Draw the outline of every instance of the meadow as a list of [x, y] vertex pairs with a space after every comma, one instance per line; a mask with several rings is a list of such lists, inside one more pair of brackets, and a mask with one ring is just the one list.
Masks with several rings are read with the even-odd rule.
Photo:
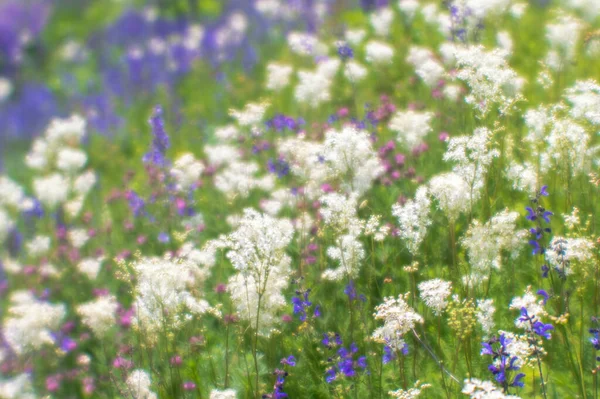
[[135, 399], [350, 398], [599, 399], [600, 345], [600, 0], [110, 0], [0, 0], [0, 399], [70, 398]]

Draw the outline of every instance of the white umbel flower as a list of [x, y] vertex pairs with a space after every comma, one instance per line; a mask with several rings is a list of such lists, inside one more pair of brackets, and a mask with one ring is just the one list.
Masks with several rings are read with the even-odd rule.
[[279, 91], [283, 89], [289, 85], [291, 75], [293, 71], [293, 67], [289, 65], [286, 65], [274, 63], [267, 64], [267, 80], [266, 89], [274, 91]]
[[33, 187], [36, 197], [43, 204], [52, 210], [67, 200], [69, 189], [69, 180], [60, 174], [56, 173], [45, 177], [39, 178], [35, 178], [33, 182]]
[[51, 242], [50, 237], [46, 236], [37, 236], [30, 240], [26, 245], [27, 252], [29, 256], [34, 257], [38, 257], [43, 255], [47, 253], [50, 248]]
[[447, 299], [451, 292], [452, 283], [451, 282], [438, 279], [434, 279], [422, 282], [418, 286], [421, 298], [428, 307], [431, 308], [435, 315], [440, 315], [448, 304]]
[[371, 14], [369, 18], [372, 27], [376, 35], [381, 36], [385, 36], [389, 35], [392, 24], [394, 20], [394, 13], [392, 9], [388, 7], [384, 7], [379, 9]]
[[38, 398], [33, 388], [31, 381], [31, 375], [27, 373], [23, 373], [11, 378], [4, 379], [0, 379], [0, 398], [5, 399], [34, 399]]
[[162, 330], [166, 315], [174, 318], [172, 327], [178, 328], [183, 321], [177, 316], [186, 310], [193, 315], [200, 315], [206, 313], [210, 308], [207, 302], [194, 294], [191, 288], [196, 286], [200, 282], [197, 277], [197, 266], [189, 261], [167, 257], [159, 258], [149, 258], [145, 257], [136, 261], [131, 265], [137, 276], [136, 285], [134, 289], [135, 295], [134, 305], [136, 311], [135, 320], [137, 327], [149, 334], [148, 338], [152, 339]]
[[250, 126], [250, 127], [258, 125], [262, 121], [269, 104], [264, 102], [262, 103], [250, 103], [246, 104], [243, 110], [237, 110], [231, 109], [229, 112], [230, 116], [234, 118], [240, 126]]
[[422, 186], [417, 189], [414, 200], [408, 200], [404, 205], [394, 204], [392, 208], [392, 214], [398, 218], [399, 228], [399, 235], [404, 241], [410, 253], [414, 255], [418, 253], [419, 248], [426, 235], [428, 226], [432, 224], [429, 216], [431, 203], [428, 191], [427, 186]]
[[531, 292], [531, 287], [527, 287], [522, 297], [514, 297], [510, 304], [509, 309], [518, 311], [520, 316], [516, 318], [515, 323], [516, 327], [526, 329], [530, 329], [531, 327], [528, 321], [522, 321], [520, 313], [521, 309], [525, 308], [529, 317], [539, 319], [547, 314], [544, 307], [544, 299]]
[[485, 336], [489, 336], [492, 332], [495, 325], [494, 320], [495, 308], [493, 299], [481, 299], [477, 301], [477, 309], [476, 316], [477, 320], [480, 325]]
[[66, 312], [64, 304], [52, 304], [40, 301], [27, 291], [14, 291], [10, 298], [10, 305], [8, 309], [8, 314], [4, 321], [3, 328], [4, 338], [13, 351], [20, 355], [32, 350], [39, 350], [43, 345], [55, 343], [51, 333], [57, 330], [66, 314]]
[[570, 112], [574, 118], [584, 118], [594, 125], [600, 125], [600, 86], [594, 80], [588, 80], [586, 81], [579, 81], [572, 87], [567, 90], [565, 96], [572, 105]]
[[552, 237], [552, 239], [546, 252], [546, 258], [549, 264], [566, 275], [572, 274], [572, 262], [577, 262], [581, 263], [590, 261], [594, 259], [594, 251], [595, 247], [594, 242], [586, 238], [566, 238], [558, 236]]
[[209, 399], [236, 399], [237, 397], [237, 393], [236, 391], [232, 389], [228, 389], [222, 390], [213, 389], [210, 393]]
[[6, 176], [0, 176], [0, 206], [11, 207], [9, 208], [17, 209], [21, 208], [24, 200], [24, 195], [22, 187]]
[[239, 315], [244, 320], [249, 321], [255, 330], [264, 335], [269, 335], [270, 329], [277, 320], [274, 314], [286, 303], [282, 291], [288, 284], [291, 259], [285, 252], [293, 236], [293, 226], [288, 219], [277, 219], [252, 209], [245, 209], [244, 214], [236, 230], [223, 238], [223, 246], [229, 249], [226, 255], [238, 272], [230, 278], [228, 288]]
[[378, 65], [390, 64], [394, 56], [394, 49], [387, 43], [375, 40], [372, 40], [367, 43], [365, 47], [366, 55], [366, 61], [373, 64]]
[[330, 89], [332, 84], [331, 78], [325, 74], [318, 71], [312, 71], [302, 70], [297, 72], [299, 81], [295, 89], [294, 97], [300, 104], [306, 104], [313, 108], [315, 108], [324, 103], [330, 101], [331, 97]]
[[379, 157], [374, 149], [368, 132], [347, 126], [338, 131], [334, 130], [330, 130], [325, 133], [324, 151], [325, 161], [330, 169], [332, 175], [336, 176], [342, 180], [342, 188], [348, 192], [355, 192], [360, 194], [370, 189], [373, 181], [382, 174], [384, 170]]
[[97, 277], [102, 265], [103, 259], [102, 257], [98, 258], [84, 258], [78, 263], [77, 268], [80, 272], [84, 274], [91, 280], [95, 280]]
[[184, 192], [194, 187], [201, 175], [204, 169], [204, 165], [199, 161], [190, 153], [186, 153], [177, 158], [170, 172], [177, 184], [177, 189]]
[[409, 110], [405, 111], [399, 111], [394, 114], [390, 121], [388, 126], [390, 130], [398, 133], [397, 140], [401, 144], [405, 145], [408, 149], [412, 149], [423, 142], [427, 134], [432, 130], [431, 125], [431, 121], [434, 116], [432, 112], [421, 112]]
[[465, 380], [463, 389], [461, 392], [466, 395], [468, 395], [472, 399], [521, 399], [517, 396], [511, 395], [507, 395], [503, 393], [501, 388], [496, 387], [492, 382], [488, 381], [483, 381], [473, 378]]
[[373, 332], [372, 337], [375, 341], [386, 345], [397, 351], [403, 350], [405, 344], [404, 335], [412, 331], [417, 323], [423, 323], [423, 318], [406, 303], [407, 295], [401, 295], [396, 298], [390, 297], [384, 298], [384, 302], [376, 307], [374, 315], [376, 320], [383, 320], [384, 325], [378, 328]]
[[429, 189], [432, 196], [437, 200], [439, 208], [443, 211], [451, 221], [455, 221], [461, 213], [463, 213], [470, 209], [471, 202], [477, 198], [471, 195], [469, 186], [462, 177], [455, 173], [450, 172], [437, 175], [432, 178], [429, 183]]
[[487, 279], [491, 269], [501, 270], [502, 262], [502, 254], [505, 252], [510, 254], [511, 258], [515, 258], [522, 247], [528, 233], [526, 230], [516, 230], [516, 224], [520, 216], [517, 212], [512, 212], [505, 210], [495, 215], [487, 222], [483, 224], [476, 220], [473, 221], [467, 232], [462, 240], [462, 245], [465, 247], [474, 278], [473, 282], [480, 282]]
[[81, 304], [77, 308], [77, 312], [82, 319], [82, 323], [91, 329], [98, 338], [104, 338], [116, 322], [116, 314], [119, 304], [114, 296], [101, 296], [92, 301]]
[[126, 381], [126, 383], [128, 390], [128, 394], [134, 399], [157, 399], [157, 395], [150, 390], [151, 384], [151, 380], [149, 375], [145, 370], [138, 369], [131, 372]]
[[71, 174], [76, 172], [85, 166], [87, 160], [87, 156], [85, 152], [81, 150], [77, 149], [69, 148], [65, 148], [58, 151], [56, 162], [56, 165], [59, 170], [63, 172]]

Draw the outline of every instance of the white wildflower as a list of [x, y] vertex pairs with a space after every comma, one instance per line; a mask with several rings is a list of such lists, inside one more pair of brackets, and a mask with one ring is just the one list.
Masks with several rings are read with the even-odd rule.
[[401, 295], [397, 298], [389, 297], [384, 298], [384, 302], [376, 307], [374, 315], [376, 320], [383, 320], [384, 325], [376, 329], [371, 337], [376, 341], [386, 345], [396, 351], [401, 351], [405, 345], [404, 336], [415, 328], [416, 323], [423, 323], [423, 318], [406, 303], [407, 295]]
[[407, 148], [411, 149], [422, 143], [428, 133], [432, 130], [431, 125], [431, 121], [434, 116], [432, 112], [421, 112], [409, 110], [405, 111], [399, 111], [394, 114], [390, 121], [388, 126], [390, 130], [398, 133], [397, 140], [399, 143], [404, 144]]
[[489, 336], [493, 330], [495, 325], [494, 320], [494, 314], [496, 309], [494, 305], [494, 299], [478, 299], [477, 302], [477, 309], [476, 316], [477, 320], [486, 336]]
[[16, 291], [11, 294], [10, 301], [6, 317], [3, 324], [3, 335], [9, 347], [19, 355], [23, 354], [31, 350], [39, 350], [43, 345], [55, 343], [52, 333], [59, 328], [66, 313], [64, 304], [52, 304], [38, 300], [29, 291]]
[[429, 215], [431, 202], [428, 191], [427, 186], [422, 186], [417, 189], [414, 200], [408, 200], [404, 205], [394, 204], [392, 208], [392, 214], [398, 218], [400, 237], [404, 240], [407, 247], [411, 254], [416, 255], [422, 242], [426, 235], [428, 226], [432, 224]]
[[434, 279], [422, 282], [418, 286], [421, 298], [428, 307], [431, 308], [435, 315], [440, 315], [448, 304], [447, 299], [451, 292], [452, 283], [451, 282], [438, 279]]
[[129, 396], [133, 399], [156, 399], [158, 398], [156, 394], [150, 390], [151, 386], [151, 380], [149, 374], [143, 370], [138, 369], [131, 372], [126, 381]]
[[268, 90], [279, 91], [288, 86], [293, 69], [293, 66], [274, 63], [267, 64], [267, 83], [266, 87]]
[[82, 323], [91, 329], [98, 338], [103, 338], [106, 334], [116, 323], [116, 314], [119, 304], [114, 296], [101, 296], [93, 300], [77, 306], [77, 312], [82, 319]]
[[394, 56], [394, 49], [388, 44], [384, 42], [373, 40], [367, 42], [365, 47], [366, 55], [366, 61], [376, 65], [387, 64], [391, 63]]
[[190, 153], [186, 153], [177, 158], [170, 172], [177, 184], [177, 189], [181, 191], [186, 191], [193, 187], [198, 181], [204, 169], [204, 165], [199, 161]]

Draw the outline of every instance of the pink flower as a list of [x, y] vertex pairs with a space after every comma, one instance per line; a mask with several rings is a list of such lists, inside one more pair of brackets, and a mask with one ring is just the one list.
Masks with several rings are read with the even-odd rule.
[[61, 379], [60, 375], [54, 375], [46, 378], [46, 388], [49, 392], [53, 392], [57, 391], [60, 387], [60, 379]]
[[196, 385], [195, 383], [190, 381], [187, 381], [183, 383], [183, 386], [184, 390], [189, 391], [196, 389]]
[[114, 368], [129, 369], [133, 368], [133, 362], [125, 358], [118, 356], [120, 357], [115, 358], [112, 364]]
[[170, 364], [174, 366], [179, 366], [183, 363], [182, 358], [180, 355], [173, 355], [170, 360]]

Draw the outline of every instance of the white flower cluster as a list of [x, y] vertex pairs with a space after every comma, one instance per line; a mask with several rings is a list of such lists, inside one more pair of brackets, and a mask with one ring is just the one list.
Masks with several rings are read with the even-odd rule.
[[486, 280], [491, 269], [499, 270], [502, 265], [502, 252], [508, 252], [512, 258], [516, 257], [522, 247], [528, 233], [526, 230], [516, 230], [516, 223], [520, 216], [517, 212], [512, 212], [505, 210], [493, 216], [487, 223], [483, 224], [476, 220], [474, 220], [462, 240], [462, 245], [466, 249], [469, 262], [472, 268], [470, 279], [474, 285]]
[[501, 388], [496, 387], [492, 382], [488, 381], [483, 381], [473, 378], [465, 380], [464, 385], [462, 392], [463, 394], [468, 395], [472, 399], [521, 399], [517, 396], [504, 394]]
[[486, 128], [477, 128], [471, 136], [465, 136], [453, 137], [449, 140], [447, 149], [444, 155], [443, 159], [454, 163], [453, 168], [453, 172], [462, 177], [464, 181], [468, 184], [473, 202], [479, 195], [479, 191], [485, 186], [485, 176], [492, 160], [500, 155], [498, 150], [490, 148], [492, 144], [491, 140], [492, 132]]
[[275, 184], [273, 175], [267, 175], [260, 177], [256, 174], [261, 170], [256, 162], [252, 162], [234, 161], [226, 165], [214, 178], [214, 184], [217, 189], [225, 194], [231, 199], [238, 195], [245, 198], [249, 195], [251, 190], [260, 189], [267, 191], [271, 190]]
[[451, 292], [452, 282], [442, 280], [438, 278], [422, 282], [417, 286], [420, 292], [420, 296], [426, 306], [432, 309], [433, 313], [439, 316], [448, 304], [447, 299]]
[[334, 130], [330, 130], [325, 133], [324, 149], [325, 161], [330, 170], [330, 175], [336, 177], [341, 180], [342, 188], [347, 192], [353, 192], [361, 194], [370, 189], [373, 181], [383, 173], [384, 169], [367, 132], [348, 126], [347, 126], [338, 131]]
[[546, 252], [546, 258], [549, 264], [554, 267], [558, 268], [566, 275], [573, 273], [571, 262], [575, 261], [581, 263], [593, 260], [594, 256], [594, 242], [586, 238], [566, 238], [558, 236], [554, 236], [552, 239]]
[[11, 378], [3, 379], [5, 378], [0, 379], [0, 398], [5, 399], [35, 399], [39, 397], [35, 393], [31, 380], [31, 375], [28, 373], [23, 373]]
[[298, 178], [304, 186], [304, 195], [308, 198], [313, 200], [317, 198], [322, 194], [321, 185], [332, 179], [331, 170], [325, 162], [325, 150], [322, 143], [306, 140], [301, 134], [300, 136], [288, 138], [279, 141], [277, 145], [278, 152], [283, 156], [290, 165], [291, 174]]
[[541, 317], [547, 315], [544, 306], [544, 299], [540, 299], [540, 297], [531, 292], [531, 287], [528, 287], [522, 297], [514, 297], [509, 306], [509, 309], [519, 311], [519, 316], [515, 321], [516, 327], [528, 330], [531, 328], [529, 322], [520, 320], [521, 316], [520, 313], [521, 309], [525, 308], [530, 319], [534, 317], [539, 320]]
[[234, 118], [237, 122], [239, 126], [248, 127], [254, 127], [258, 125], [263, 119], [269, 104], [265, 102], [260, 103], [247, 103], [243, 109], [244, 110], [237, 110], [233, 109], [229, 110], [230, 116]]
[[151, 381], [150, 376], [147, 372], [143, 370], [138, 369], [131, 372], [127, 378], [126, 383], [128, 390], [128, 396], [130, 396], [134, 399], [157, 399], [157, 394], [151, 391]]
[[550, 49], [545, 60], [546, 65], [555, 70], [560, 70], [564, 68], [566, 64], [570, 62], [574, 59], [580, 35], [584, 27], [581, 21], [569, 15], [560, 15], [554, 23], [546, 25], [546, 38], [550, 44]]
[[43, 345], [55, 343], [51, 333], [57, 330], [66, 314], [65, 304], [52, 304], [38, 300], [33, 294], [27, 291], [16, 291], [11, 294], [10, 303], [3, 326], [3, 334], [7, 343], [14, 352], [20, 355], [30, 351], [39, 350]]
[[509, 114], [516, 103], [522, 99], [521, 91], [524, 81], [508, 64], [505, 58], [507, 54], [503, 50], [497, 49], [487, 51], [481, 46], [469, 46], [462, 48], [457, 48], [455, 56], [458, 68], [456, 77], [466, 83], [472, 91], [465, 97], [465, 101], [470, 104], [478, 111], [480, 116], [485, 117], [496, 103], [500, 114]]
[[423, 391], [431, 386], [431, 384], [421, 383], [420, 381], [416, 381], [413, 387], [406, 390], [401, 389], [394, 391], [389, 391], [388, 393], [392, 398], [403, 399], [414, 399], [419, 397]]
[[366, 57], [366, 61], [374, 65], [386, 65], [391, 63], [393, 59], [394, 55], [394, 50], [392, 46], [385, 42], [380, 41], [376, 40], [372, 40], [367, 42], [365, 47]]
[[365, 236], [373, 236], [373, 240], [377, 242], [383, 241], [388, 234], [390, 230], [389, 226], [381, 223], [381, 215], [371, 215], [365, 224], [364, 233]]
[[44, 135], [33, 142], [32, 147], [25, 159], [27, 166], [46, 175], [36, 177], [33, 182], [33, 187], [36, 197], [48, 208], [53, 209], [64, 203], [68, 216], [75, 217], [80, 213], [84, 200], [96, 181], [95, 174], [91, 171], [81, 171], [87, 162], [87, 155], [81, 148], [81, 141], [85, 133], [86, 121], [77, 114], [67, 119], [54, 119], [48, 127]]
[[184, 192], [194, 188], [200, 177], [204, 169], [204, 165], [199, 161], [190, 153], [185, 153], [176, 159], [173, 166], [170, 171], [171, 175], [175, 181], [177, 190]]
[[193, 315], [200, 315], [210, 310], [209, 305], [206, 301], [197, 297], [191, 290], [201, 282], [205, 275], [196, 265], [186, 259], [177, 259], [166, 256], [162, 258], [154, 257], [144, 257], [134, 261], [131, 266], [135, 273], [137, 278], [134, 290], [135, 294], [134, 306], [135, 310], [135, 325], [148, 334], [148, 338], [152, 339], [163, 328], [166, 321], [165, 317], [169, 317], [170, 325], [176, 328], [185, 321], [181, 317], [180, 313], [187, 310], [185, 318], [189, 318]]
[[91, 280], [95, 280], [100, 272], [104, 258], [102, 257], [93, 258], [89, 257], [90, 258], [85, 258], [81, 259], [77, 265], [78, 271], [87, 276]]
[[267, 66], [267, 80], [266, 89], [274, 91], [279, 91], [283, 89], [288, 86], [290, 82], [290, 78], [293, 71], [293, 67], [289, 65], [285, 65], [276, 63], [269, 63]]
[[574, 86], [566, 90], [565, 96], [572, 105], [570, 112], [571, 116], [575, 118], [583, 118], [593, 125], [600, 125], [600, 86], [594, 80], [588, 80], [584, 81], [577, 81]]
[[104, 296], [101, 296], [91, 301], [82, 304], [77, 307], [77, 312], [82, 319], [82, 323], [91, 329], [98, 338], [104, 338], [116, 322], [116, 313], [119, 305], [115, 297], [111, 295]]
[[477, 309], [476, 316], [477, 320], [480, 325], [485, 336], [489, 336], [493, 330], [495, 325], [494, 320], [494, 315], [496, 310], [493, 299], [485, 299], [481, 300], [477, 300]]
[[340, 60], [333, 58], [319, 63], [314, 71], [302, 70], [298, 72], [299, 81], [295, 89], [295, 97], [298, 102], [302, 104], [308, 104], [310, 107], [315, 108], [331, 99], [330, 89], [334, 78], [340, 66]]
[[260, 334], [269, 335], [270, 329], [277, 320], [274, 313], [287, 303], [281, 291], [288, 286], [289, 272], [291, 260], [285, 251], [293, 236], [294, 231], [291, 222], [286, 219], [277, 219], [265, 214], [260, 213], [252, 209], [245, 209], [237, 229], [222, 239], [222, 245], [230, 250], [225, 254], [238, 272], [229, 279], [228, 290], [241, 318], [249, 322]]
[[411, 46], [407, 58], [407, 62], [411, 64], [415, 69], [416, 74], [420, 77], [427, 86], [434, 87], [438, 84], [440, 80], [445, 74], [445, 69], [441, 63], [436, 59], [433, 52], [429, 49], [417, 46]]
[[237, 397], [237, 393], [236, 391], [232, 389], [228, 389], [222, 390], [213, 389], [210, 393], [209, 399], [236, 399]]
[[404, 241], [409, 251], [413, 256], [417, 254], [420, 246], [424, 239], [427, 232], [427, 228], [431, 225], [431, 219], [429, 218], [431, 202], [428, 191], [427, 186], [422, 186], [417, 189], [414, 200], [408, 200], [404, 205], [394, 204], [392, 208], [392, 214], [398, 218], [399, 228], [399, 235]]
[[390, 130], [398, 133], [397, 140], [400, 143], [411, 149], [422, 143], [425, 139], [426, 136], [432, 129], [430, 124], [433, 117], [434, 116], [432, 112], [421, 112], [408, 110], [406, 111], [399, 111], [394, 114], [390, 121], [388, 126]]
[[[516, 358], [513, 363], [516, 367], [521, 368], [525, 366], [529, 367], [536, 366], [538, 353], [542, 357], [546, 355], [545, 350], [534, 342], [532, 342], [531, 337], [525, 334], [515, 334], [507, 331], [499, 330], [497, 335], [503, 335], [506, 340], [506, 352], [510, 358]], [[498, 357], [495, 362], [495, 366], [499, 366], [501, 361]]]
[[345, 276], [356, 277], [360, 268], [360, 264], [364, 257], [365, 253], [363, 246], [359, 239], [365, 227], [364, 221], [359, 218], [357, 212], [358, 205], [357, 202], [358, 198], [356, 194], [348, 196], [336, 193], [331, 193], [323, 196], [320, 200], [322, 204], [320, 211], [324, 225], [332, 229], [335, 235], [335, 245], [328, 248], [327, 253], [328, 257], [338, 262], [339, 266], [333, 269], [327, 269], [323, 274], [323, 278], [328, 280], [341, 281]]
[[326, 45], [320, 41], [317, 37], [309, 33], [295, 31], [288, 33], [287, 39], [288, 45], [291, 51], [299, 55], [310, 55], [315, 56], [322, 55], [326, 54], [328, 49]]
[[402, 350], [405, 344], [404, 338], [405, 334], [413, 330], [417, 323], [423, 323], [423, 318], [406, 303], [407, 295], [401, 295], [397, 298], [389, 297], [384, 298], [384, 302], [376, 307], [374, 315], [376, 320], [383, 320], [384, 325], [378, 328], [373, 332], [372, 337], [376, 342], [382, 343], [397, 351]]
[[471, 188], [460, 175], [452, 172], [435, 175], [428, 183], [429, 191], [433, 197], [437, 200], [439, 208], [444, 212], [451, 221], [455, 221], [461, 213], [465, 212], [470, 209], [472, 202], [475, 198], [471, 194]]
[[392, 9], [388, 7], [384, 7], [378, 9], [369, 16], [370, 23], [376, 35], [381, 36], [385, 36], [389, 35], [392, 24], [394, 21], [394, 13]]

